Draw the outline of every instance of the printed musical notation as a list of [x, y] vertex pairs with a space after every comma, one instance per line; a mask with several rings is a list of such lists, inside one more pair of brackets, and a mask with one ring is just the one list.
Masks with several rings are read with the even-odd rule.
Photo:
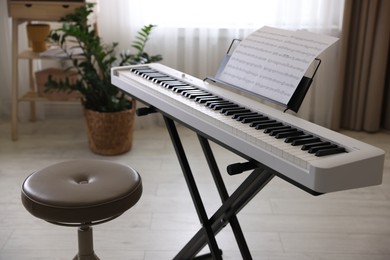
[[314, 59], [322, 52], [338, 40], [334, 37], [316, 34], [305, 31], [292, 31], [274, 28], [266, 26], [252, 33], [237, 46], [226, 65], [220, 76], [220, 80], [275, 101], [283, 104], [287, 104], [305, 73]]

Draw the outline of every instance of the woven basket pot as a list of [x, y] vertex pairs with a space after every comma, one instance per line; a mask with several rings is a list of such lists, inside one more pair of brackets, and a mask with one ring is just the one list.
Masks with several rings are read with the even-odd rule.
[[84, 110], [87, 126], [87, 130], [89, 145], [92, 152], [101, 155], [119, 155], [128, 152], [132, 146], [135, 109], [135, 101], [133, 101], [133, 108], [125, 111], [109, 113], [104, 113], [86, 109]]

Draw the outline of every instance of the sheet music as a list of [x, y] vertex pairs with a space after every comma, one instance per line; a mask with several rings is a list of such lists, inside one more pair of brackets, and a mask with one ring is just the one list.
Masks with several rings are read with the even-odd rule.
[[220, 76], [220, 80], [284, 104], [287, 104], [305, 73], [315, 58], [323, 51], [339, 39], [329, 36], [315, 34], [304, 31], [292, 31], [268, 27], [264, 27], [251, 34], [238, 45], [231, 56]]

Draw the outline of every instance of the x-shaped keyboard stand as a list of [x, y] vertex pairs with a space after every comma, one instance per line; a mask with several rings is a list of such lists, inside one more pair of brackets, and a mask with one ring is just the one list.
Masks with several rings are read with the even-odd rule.
[[[229, 197], [228, 193], [207, 138], [201, 133], [197, 133], [198, 138], [220, 196], [222, 204], [219, 208], [210, 218], [208, 217], [187, 158], [176, 127], [173, 120], [164, 115], [164, 120], [176, 153], [189, 190], [200, 221], [202, 225], [200, 229], [175, 257], [174, 259], [206, 259], [211, 257], [214, 259], [222, 259], [222, 252], [219, 248], [215, 236], [229, 223], [232, 229], [243, 259], [252, 259], [249, 249], [236, 215], [275, 175], [275, 171], [264, 166], [254, 165], [252, 162], [250, 167], [255, 169]], [[210, 250], [210, 254], [196, 257], [199, 251], [208, 244]], [[242, 164], [244, 168], [247, 164]]]

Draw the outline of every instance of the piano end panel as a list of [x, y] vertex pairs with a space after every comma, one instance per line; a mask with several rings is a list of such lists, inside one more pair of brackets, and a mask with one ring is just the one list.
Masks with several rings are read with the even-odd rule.
[[[346, 163], [335, 166], [335, 162], [327, 165], [324, 161], [325, 165], [316, 165], [313, 169], [313, 173], [315, 177], [314, 190], [324, 193], [333, 192], [344, 190], [359, 188], [378, 185], [382, 184], [384, 161], [384, 154], [377, 150], [377, 152], [368, 157], [361, 153], [359, 154], [354, 154], [353, 163]], [[339, 160], [347, 160], [352, 158], [347, 158], [345, 157]], [[349, 157], [353, 156], [350, 154], [345, 154]], [[355, 158], [357, 157], [365, 157], [363, 158]]]

